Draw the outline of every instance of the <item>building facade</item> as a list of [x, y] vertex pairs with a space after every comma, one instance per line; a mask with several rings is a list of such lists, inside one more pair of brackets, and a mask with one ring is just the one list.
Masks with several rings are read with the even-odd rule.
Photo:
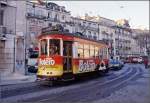
[[140, 53], [138, 54], [141, 55], [149, 55], [150, 57], [150, 34], [149, 30], [134, 29], [133, 29], [132, 32], [133, 30], [134, 40], [135, 40], [137, 45], [138, 45]]
[[14, 72], [15, 66], [15, 51], [14, 46], [15, 48], [15, 42], [14, 44], [15, 40], [16, 25], [15, 26], [16, 18], [16, 8], [8, 3], [7, 0], [1, 0], [0, 3], [0, 77], [2, 77], [11, 73]]

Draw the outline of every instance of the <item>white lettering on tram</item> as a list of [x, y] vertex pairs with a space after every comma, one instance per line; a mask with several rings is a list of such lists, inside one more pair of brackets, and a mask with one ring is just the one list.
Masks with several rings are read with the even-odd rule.
[[54, 60], [51, 58], [47, 58], [45, 59], [41, 60], [43, 59], [39, 59], [39, 64], [42, 65], [54, 65], [55, 64], [55, 60]]
[[83, 60], [79, 60], [79, 72], [93, 71], [95, 69], [96, 65], [94, 61], [95, 60], [85, 60], [85, 61]]

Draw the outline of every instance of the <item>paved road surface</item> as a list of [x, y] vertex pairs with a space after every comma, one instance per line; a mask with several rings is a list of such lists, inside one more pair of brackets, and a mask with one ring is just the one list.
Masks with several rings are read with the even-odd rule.
[[124, 102], [129, 103], [141, 103], [139, 102], [149, 103], [150, 92], [148, 92], [150, 89], [150, 69], [145, 69], [143, 65], [138, 64], [136, 65], [126, 65], [123, 69], [116, 71], [110, 71], [107, 75], [103, 76], [95, 76], [88, 78], [83, 78], [79, 81], [73, 81], [65, 83], [56, 83], [52, 86], [51, 87], [50, 83], [40, 82], [28, 83], [24, 84], [14, 85], [3, 86], [1, 90], [2, 90], [1, 97], [1, 101], [11, 101], [18, 102], [16, 101], [27, 102], [35, 102], [39, 101], [44, 102], [91, 102], [112, 103], [120, 103]]

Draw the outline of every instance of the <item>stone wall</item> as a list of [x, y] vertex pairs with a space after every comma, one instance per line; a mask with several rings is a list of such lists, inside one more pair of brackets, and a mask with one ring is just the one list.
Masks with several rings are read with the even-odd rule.
[[11, 34], [7, 34], [6, 41], [0, 41], [0, 43], [3, 43], [3, 46], [0, 47], [0, 72], [1, 76], [4, 76], [13, 72], [14, 70], [15, 62], [14, 58], [15, 60], [14, 56], [15, 58], [14, 49], [14, 36]]

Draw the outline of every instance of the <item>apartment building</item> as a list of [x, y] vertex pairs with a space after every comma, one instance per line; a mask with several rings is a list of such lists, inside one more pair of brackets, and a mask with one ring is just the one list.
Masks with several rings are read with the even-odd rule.
[[84, 19], [75, 17], [72, 17], [73, 23], [75, 24], [74, 27], [74, 33], [81, 33], [85, 36], [89, 38], [94, 38], [92, 39], [98, 40], [99, 34], [99, 26], [97, 25], [100, 25], [96, 22]]
[[134, 36], [134, 41], [135, 39], [137, 46], [138, 44], [139, 50], [139, 55], [149, 55], [150, 57], [150, 34], [149, 30], [134, 29], [133, 29], [132, 31]]
[[54, 25], [59, 24], [64, 28], [64, 30], [72, 33], [73, 32], [73, 28], [74, 24], [73, 24], [71, 15], [70, 11], [67, 11], [64, 6], [60, 6], [54, 3], [50, 2], [46, 3], [46, 8], [48, 13], [47, 20], [48, 26], [52, 27], [50, 26]]
[[[42, 28], [47, 26], [46, 23], [46, 19], [47, 15], [45, 6], [39, 5], [41, 4], [33, 3], [32, 3], [28, 1], [6, 1], [7, 5], [5, 8], [5, 10], [7, 10], [6, 16], [4, 15], [5, 17], [3, 18], [7, 20], [3, 20], [4, 22], [6, 21], [5, 25], [7, 25], [7, 28], [11, 30], [11, 32], [14, 33], [15, 40], [9, 44], [11, 48], [12, 47], [14, 52], [12, 53], [14, 56], [14, 61], [12, 64], [14, 65], [13, 69], [14, 67], [13, 71], [18, 72], [22, 74], [25, 74], [25, 67], [26, 67], [25, 63], [27, 56], [27, 51], [29, 47], [33, 46], [37, 46], [37, 39], [38, 34], [40, 34]], [[14, 12], [15, 18], [13, 15], [13, 7], [15, 11]], [[9, 10], [6, 9], [9, 7]], [[12, 30], [13, 30], [15, 31], [13, 32]], [[8, 14], [8, 18], [7, 16]], [[10, 28], [14, 28], [12, 29]], [[10, 40], [8, 41], [10, 42]], [[5, 52], [6, 54], [6, 51]]]
[[16, 30], [15, 32], [16, 24], [15, 26], [16, 16], [16, 8], [13, 6], [8, 4], [7, 0], [1, 0], [0, 3], [0, 76], [3, 77], [3, 76], [8, 74], [14, 72], [15, 64], [15, 60], [14, 62], [15, 56], [15, 51], [14, 49], [15, 45], [14, 41], [15, 43], [15, 34]]
[[116, 53], [116, 54], [121, 56], [124, 57], [125, 57], [132, 54], [131, 49], [131, 42], [133, 37], [132, 35], [132, 31], [127, 20], [123, 19], [117, 21], [116, 20], [117, 24], [118, 25], [114, 26], [116, 38], [115, 37], [116, 45], [116, 50], [117, 48]]

